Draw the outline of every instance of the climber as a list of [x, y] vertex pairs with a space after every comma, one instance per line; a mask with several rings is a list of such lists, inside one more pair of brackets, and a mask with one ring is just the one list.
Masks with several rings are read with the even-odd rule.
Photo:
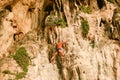
[[63, 45], [64, 43], [65, 45], [66, 41], [64, 42], [58, 42], [56, 45], [56, 50], [57, 50], [53, 55], [50, 61], [52, 64], [54, 61], [55, 57], [59, 54], [61, 55], [59, 56], [64, 56]]

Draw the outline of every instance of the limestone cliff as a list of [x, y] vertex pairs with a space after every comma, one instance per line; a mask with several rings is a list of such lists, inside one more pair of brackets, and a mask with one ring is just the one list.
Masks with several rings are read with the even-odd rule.
[[[0, 80], [119, 80], [120, 78], [120, 0], [0, 0]], [[59, 41], [67, 41], [67, 43], [63, 46], [65, 55], [61, 57], [58, 55], [55, 60], [54, 64], [50, 63], [50, 59], [56, 50], [56, 43]]]

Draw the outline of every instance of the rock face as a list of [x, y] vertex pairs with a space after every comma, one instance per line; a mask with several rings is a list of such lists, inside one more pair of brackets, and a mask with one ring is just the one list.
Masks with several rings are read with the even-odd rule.
[[[113, 32], [114, 36], [112, 36], [116, 39], [120, 40], [120, 32], [119, 34], [120, 26], [119, 28], [120, 22], [120, 8], [116, 8], [114, 11], [114, 14], [112, 19], [115, 30], [114, 28], [114, 34]], [[115, 36], [115, 34], [116, 34], [116, 35]]]
[[[0, 80], [119, 80], [120, 78], [120, 21], [120, 17], [119, 0], [113, 1], [115, 0], [57, 0], [1, 0], [0, 3]], [[63, 45], [65, 56], [57, 56], [54, 64], [50, 63], [51, 56], [56, 52], [55, 46], [58, 41], [67, 41], [67, 44]]]

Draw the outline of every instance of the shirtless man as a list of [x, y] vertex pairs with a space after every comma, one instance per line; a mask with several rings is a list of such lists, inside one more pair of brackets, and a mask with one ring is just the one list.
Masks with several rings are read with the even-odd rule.
[[56, 44], [56, 48], [57, 50], [52, 57], [50, 61], [52, 64], [54, 61], [55, 57], [59, 54], [61, 55], [59, 56], [64, 56], [63, 48], [63, 44], [67, 43], [65, 42], [59, 42]]

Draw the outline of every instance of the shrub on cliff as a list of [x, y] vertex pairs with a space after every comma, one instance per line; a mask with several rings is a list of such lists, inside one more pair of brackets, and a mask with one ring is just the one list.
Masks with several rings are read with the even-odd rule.
[[82, 20], [81, 22], [82, 34], [83, 37], [87, 37], [87, 35], [89, 31], [89, 25], [87, 20]]
[[16, 78], [19, 79], [17, 78], [21, 78], [25, 77], [25, 76], [28, 71], [28, 67], [30, 63], [30, 57], [29, 57], [27, 52], [25, 48], [24, 47], [20, 47], [16, 52], [16, 53], [13, 57], [14, 59], [23, 70], [23, 72], [16, 74]]

